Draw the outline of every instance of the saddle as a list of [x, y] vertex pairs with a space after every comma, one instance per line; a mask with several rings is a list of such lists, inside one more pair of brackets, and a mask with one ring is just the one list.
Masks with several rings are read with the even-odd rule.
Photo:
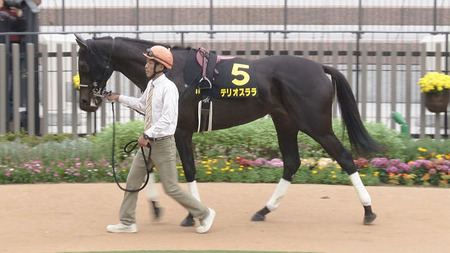
[[206, 49], [202, 47], [200, 47], [197, 52], [195, 56], [197, 62], [202, 69], [202, 77], [199, 82], [198, 88], [203, 89], [212, 89], [212, 84], [211, 80], [213, 80], [214, 75], [218, 75], [219, 72], [216, 66], [221, 60], [227, 60], [237, 58], [234, 56], [227, 56], [219, 55], [212, 53]]
[[187, 87], [202, 98], [198, 103], [198, 125], [197, 132], [212, 131], [213, 109], [213, 99], [246, 98], [258, 96], [256, 78], [252, 78], [254, 71], [251, 61], [241, 58], [233, 56], [220, 56], [202, 47], [198, 49], [191, 49], [187, 55], [184, 71], [184, 80]]

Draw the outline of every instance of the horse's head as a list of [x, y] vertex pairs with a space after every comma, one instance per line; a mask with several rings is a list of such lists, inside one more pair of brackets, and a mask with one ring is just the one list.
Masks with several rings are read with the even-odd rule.
[[80, 109], [84, 111], [91, 112], [96, 111], [103, 100], [103, 96], [105, 93], [105, 89], [106, 83], [114, 71], [111, 65], [111, 59], [114, 48], [114, 39], [108, 40], [108, 44], [112, 44], [109, 46], [101, 44], [96, 45], [92, 39], [85, 40], [76, 34], [76, 41], [79, 46], [78, 64], [80, 80]]

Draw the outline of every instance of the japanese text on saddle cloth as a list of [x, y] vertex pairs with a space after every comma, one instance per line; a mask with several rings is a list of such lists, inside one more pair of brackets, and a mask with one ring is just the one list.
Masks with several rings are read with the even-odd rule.
[[258, 97], [258, 90], [254, 69], [251, 61], [243, 58], [227, 56], [219, 56], [200, 47], [198, 50], [192, 48], [188, 54], [184, 71], [185, 83], [192, 92], [201, 96], [198, 106], [198, 128], [197, 132], [212, 131], [212, 126], [213, 104], [211, 99], [226, 99], [249, 98], [254, 98]]

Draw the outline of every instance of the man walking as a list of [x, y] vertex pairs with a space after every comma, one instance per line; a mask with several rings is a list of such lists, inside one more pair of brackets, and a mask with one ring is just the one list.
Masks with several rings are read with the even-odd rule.
[[[133, 160], [127, 180], [127, 189], [132, 190], [139, 189], [145, 178], [147, 169], [143, 155], [147, 157], [150, 150], [147, 145], [151, 145], [151, 154], [149, 166], [155, 166], [159, 174], [160, 180], [166, 193], [191, 213], [195, 217], [199, 219], [201, 225], [195, 230], [199, 233], [205, 233], [209, 231], [215, 217], [215, 211], [207, 207], [180, 187], [178, 183], [178, 175], [176, 165], [176, 149], [174, 135], [178, 118], [178, 90], [175, 84], [166, 77], [165, 73], [173, 67], [173, 56], [169, 49], [162, 46], [153, 46], [143, 54], [148, 59], [145, 68], [146, 75], [151, 79], [146, 89], [140, 98], [131, 97], [114, 93], [107, 96], [109, 101], [117, 101], [145, 114], [145, 130], [138, 140], [139, 146], [144, 147], [144, 154], [140, 148]], [[120, 223], [116, 225], [107, 225], [106, 231], [114, 233], [137, 233], [137, 228], [135, 215], [138, 192], [125, 192], [119, 213]]]

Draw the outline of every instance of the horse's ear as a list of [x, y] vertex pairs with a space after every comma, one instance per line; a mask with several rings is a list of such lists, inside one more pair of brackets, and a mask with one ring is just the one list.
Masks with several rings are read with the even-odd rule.
[[87, 50], [88, 48], [88, 47], [85, 41], [82, 37], [77, 34], [73, 34], [75, 35], [77, 44], [79, 45], [81, 50]]

